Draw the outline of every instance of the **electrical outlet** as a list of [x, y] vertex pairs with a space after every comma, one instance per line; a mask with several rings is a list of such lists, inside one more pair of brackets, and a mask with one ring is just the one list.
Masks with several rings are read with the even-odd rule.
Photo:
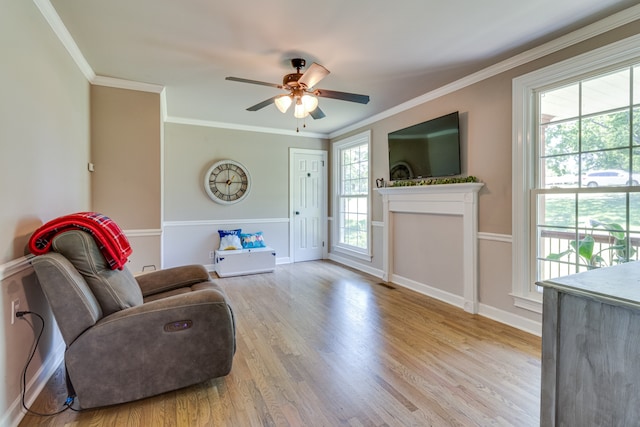
[[15, 322], [16, 318], [16, 311], [17, 313], [20, 309], [20, 300], [18, 299], [16, 299], [12, 301], [11, 306], [12, 307], [11, 312], [11, 322], [12, 326]]
[[209, 257], [210, 259], [214, 259], [215, 255], [215, 252], [214, 251], [210, 251], [209, 253]]

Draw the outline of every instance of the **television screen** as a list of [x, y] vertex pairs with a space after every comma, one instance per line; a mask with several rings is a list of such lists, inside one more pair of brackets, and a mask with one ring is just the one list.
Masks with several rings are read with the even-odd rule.
[[458, 111], [450, 114], [409, 127], [388, 134], [389, 164], [389, 180], [414, 179], [457, 175], [461, 174], [460, 155], [459, 126], [459, 116]]

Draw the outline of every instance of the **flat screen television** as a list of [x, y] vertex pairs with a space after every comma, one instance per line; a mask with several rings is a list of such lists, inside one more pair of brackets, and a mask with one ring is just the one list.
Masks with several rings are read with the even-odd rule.
[[461, 171], [459, 125], [459, 116], [458, 111], [450, 114], [392, 132], [388, 134], [389, 166], [389, 180], [396, 180], [415, 179], [459, 175]]

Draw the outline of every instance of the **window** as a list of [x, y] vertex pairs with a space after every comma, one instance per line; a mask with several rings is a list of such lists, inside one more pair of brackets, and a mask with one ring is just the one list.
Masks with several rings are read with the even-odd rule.
[[335, 196], [334, 211], [334, 250], [368, 260], [371, 260], [370, 245], [370, 177], [369, 171], [370, 131], [346, 139], [335, 144], [333, 154], [335, 175], [334, 180], [334, 192]]
[[541, 312], [541, 296], [535, 282], [637, 259], [640, 242], [640, 96], [640, 47], [636, 36], [570, 60], [534, 72], [514, 80], [513, 89], [514, 156], [513, 167], [513, 265], [513, 294], [517, 306]]
[[532, 193], [535, 216], [536, 242], [536, 280], [544, 280], [623, 262], [636, 258], [640, 232], [640, 218], [635, 213], [640, 208], [638, 188], [640, 165], [640, 101], [632, 89], [640, 79], [640, 65], [629, 65], [584, 78], [571, 83], [536, 91], [537, 117], [537, 179]]

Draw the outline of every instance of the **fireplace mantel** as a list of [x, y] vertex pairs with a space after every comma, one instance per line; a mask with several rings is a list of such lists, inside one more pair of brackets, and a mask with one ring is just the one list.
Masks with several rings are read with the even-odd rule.
[[393, 281], [393, 232], [392, 221], [395, 213], [414, 213], [462, 216], [463, 226], [463, 249], [461, 254], [463, 269], [463, 310], [474, 314], [478, 312], [478, 296], [477, 241], [478, 193], [484, 183], [459, 183], [457, 184], [446, 184], [398, 187], [389, 187], [376, 189], [383, 198], [383, 219], [385, 230], [383, 237], [383, 279], [387, 281]]

